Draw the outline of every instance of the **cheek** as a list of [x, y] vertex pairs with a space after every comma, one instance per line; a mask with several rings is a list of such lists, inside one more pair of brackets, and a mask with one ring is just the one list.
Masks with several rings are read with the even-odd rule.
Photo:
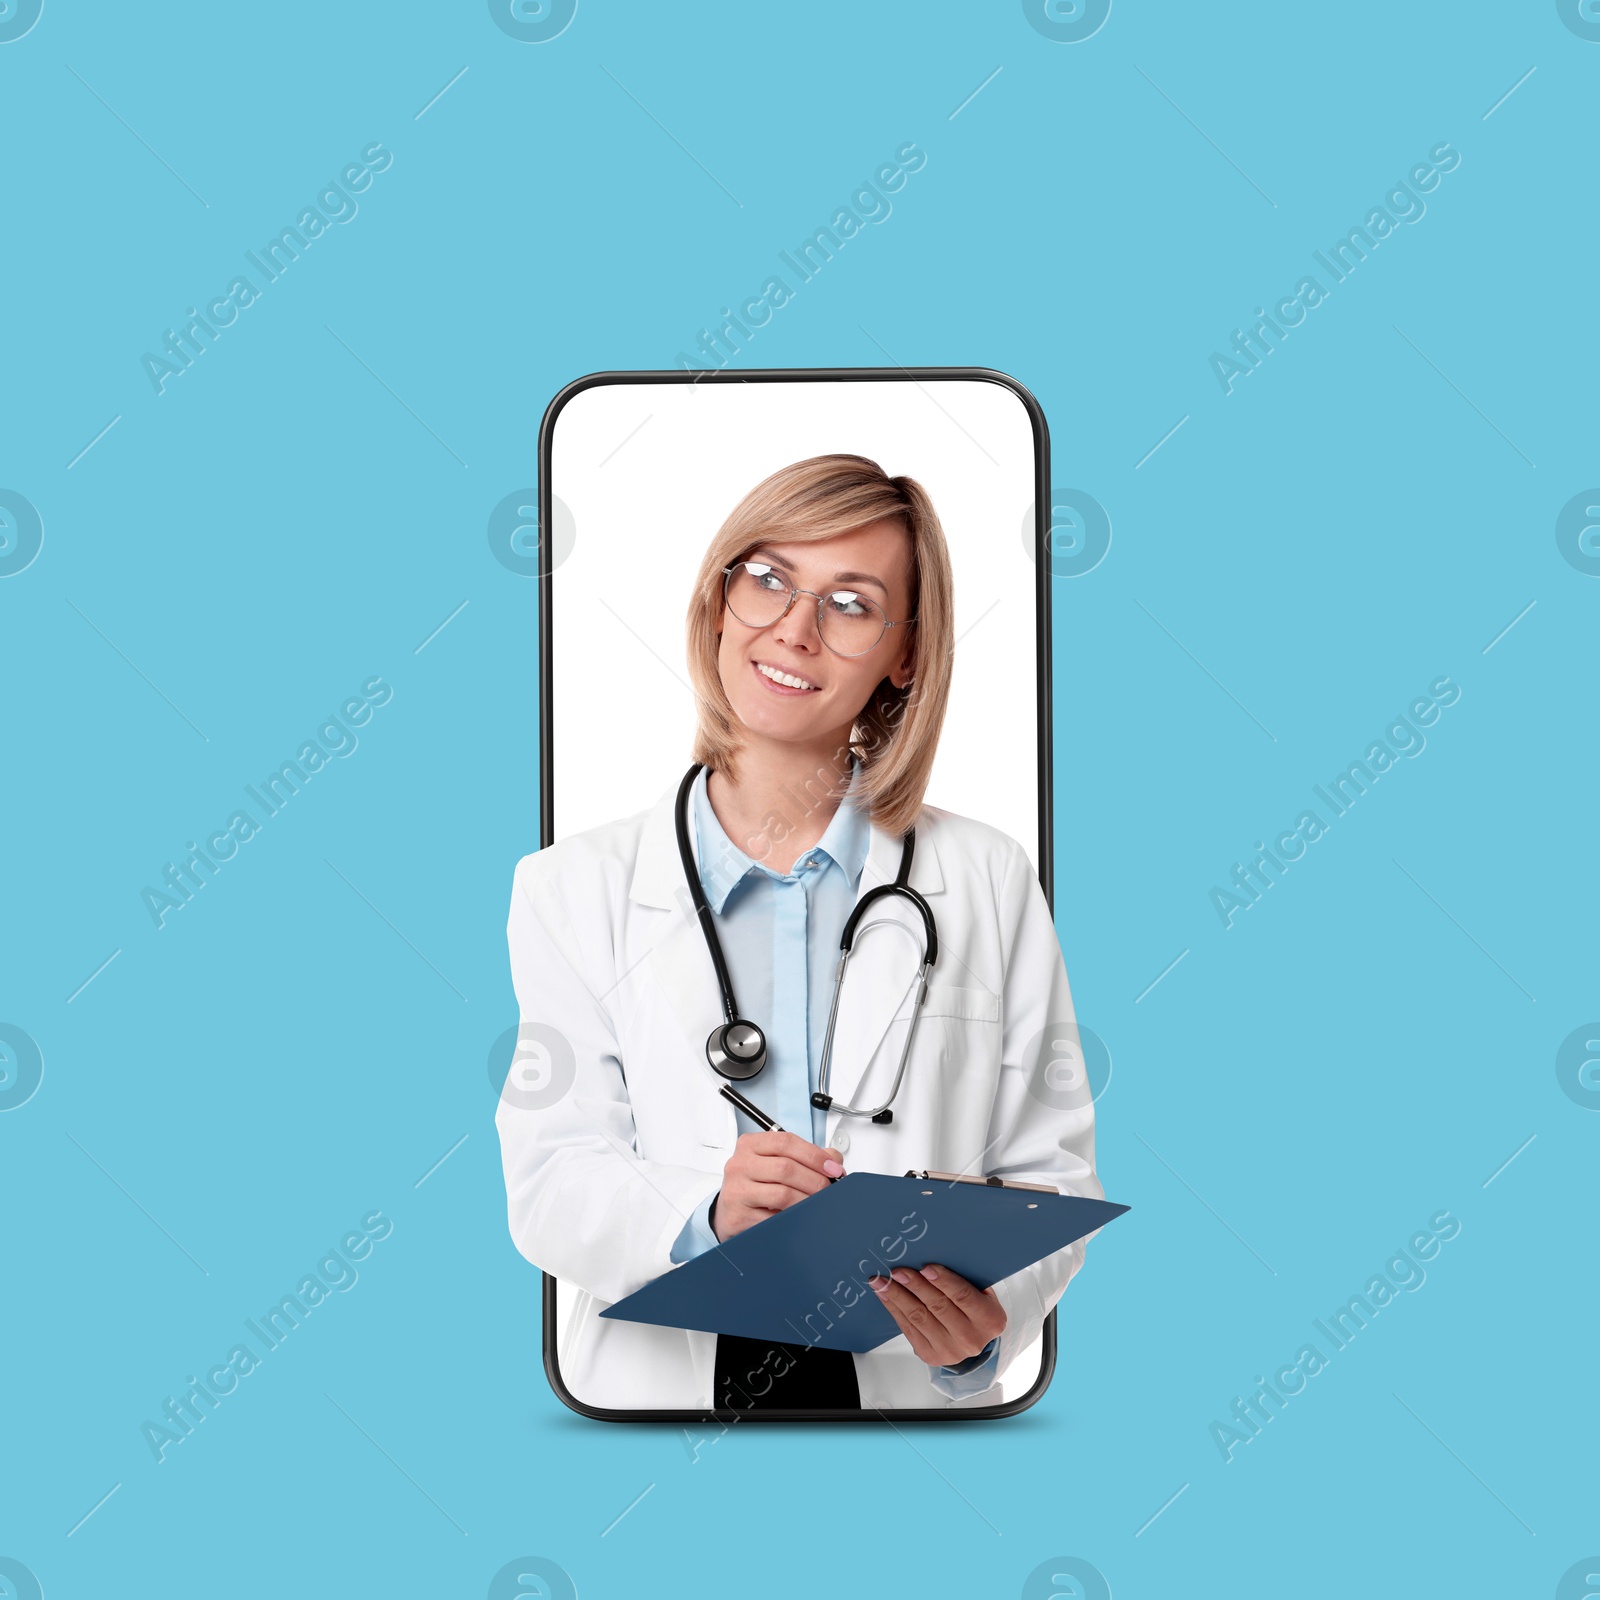
[[718, 671], [724, 693], [732, 700], [736, 700], [746, 687], [743, 681], [743, 661], [739, 641], [733, 637], [734, 628], [725, 628], [719, 643], [717, 657]]
[[884, 670], [876, 668], [864, 668], [857, 666], [846, 679], [839, 681], [838, 688], [841, 700], [849, 706], [854, 708], [857, 714], [865, 708], [875, 689], [884, 676]]

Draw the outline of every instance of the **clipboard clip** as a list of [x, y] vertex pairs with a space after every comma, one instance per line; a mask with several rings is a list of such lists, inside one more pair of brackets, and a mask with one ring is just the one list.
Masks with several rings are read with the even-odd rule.
[[906, 1172], [905, 1177], [928, 1181], [939, 1181], [1056, 1194], [1060, 1192], [1050, 1185], [1005, 1180], [996, 1176], [966, 1175], [923, 1169], [914, 1169]]

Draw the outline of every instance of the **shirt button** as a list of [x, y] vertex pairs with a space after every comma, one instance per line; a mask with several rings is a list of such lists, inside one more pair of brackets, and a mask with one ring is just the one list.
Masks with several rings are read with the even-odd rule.
[[850, 1145], [850, 1135], [842, 1126], [831, 1141], [831, 1147], [838, 1150], [842, 1154], [848, 1152]]

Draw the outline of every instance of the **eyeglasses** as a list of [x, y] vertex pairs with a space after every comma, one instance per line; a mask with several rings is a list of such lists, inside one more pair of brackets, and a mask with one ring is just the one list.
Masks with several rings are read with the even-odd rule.
[[893, 623], [874, 600], [854, 589], [840, 589], [825, 595], [795, 587], [769, 564], [747, 561], [725, 567], [724, 600], [732, 615], [747, 626], [763, 629], [785, 616], [801, 593], [816, 598], [818, 635], [832, 653], [845, 657], [861, 656], [871, 651], [890, 628], [915, 622], [916, 616]]

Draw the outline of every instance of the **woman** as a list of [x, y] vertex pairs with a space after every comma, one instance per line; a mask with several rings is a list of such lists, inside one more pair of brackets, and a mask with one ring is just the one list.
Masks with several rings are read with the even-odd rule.
[[[859, 456], [831, 454], [780, 469], [739, 502], [704, 555], [688, 609], [688, 656], [699, 713], [685, 829], [742, 1014], [766, 1034], [767, 1064], [737, 1087], [782, 1130], [767, 1131], [720, 1095], [706, 1036], [723, 1018], [722, 992], [688, 889], [677, 834], [677, 780], [648, 811], [562, 839], [518, 864], [507, 931], [523, 1042], [549, 1069], [536, 1092], [505, 1091], [498, 1112], [512, 1239], [526, 1258], [579, 1291], [559, 1334], [559, 1372], [579, 1403], [611, 1409], [701, 1409], [714, 1406], [955, 1408], [996, 1404], [1007, 1367], [1028, 1346], [1083, 1258], [1085, 1239], [982, 1292], [935, 1262], [870, 1282], [901, 1334], [863, 1355], [599, 1318], [604, 1307], [855, 1170], [899, 1174], [914, 1168], [997, 1175], [1103, 1199], [1093, 1162], [1093, 1107], [1080, 1070], [1063, 1081], [1057, 1050], [1077, 1040], [1070, 993], [1049, 909], [1024, 849], [995, 827], [922, 804], [947, 700], [953, 649], [951, 574], [942, 528], [923, 488]], [[844, 922], [861, 894], [895, 878], [913, 825], [911, 884], [937, 919], [938, 951], [890, 1120], [862, 1116], [889, 1096], [909, 1024], [924, 926], [905, 896], [880, 897], [858, 929], [837, 1016], [826, 1109], [813, 1104]]]

